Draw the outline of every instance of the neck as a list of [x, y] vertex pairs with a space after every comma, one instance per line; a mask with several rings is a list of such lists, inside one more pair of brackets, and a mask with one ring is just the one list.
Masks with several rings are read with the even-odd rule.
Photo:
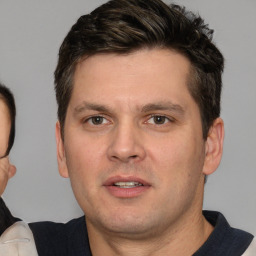
[[189, 218], [187, 222], [185, 219], [180, 220], [179, 223], [175, 223], [175, 226], [169, 227], [161, 233], [154, 234], [135, 237], [118, 233], [118, 234], [108, 232], [97, 229], [88, 221], [87, 222], [90, 245], [93, 256], [101, 256], [103, 251], [105, 256], [152, 256], [173, 255], [178, 256], [191, 255], [198, 250], [207, 239], [213, 230], [213, 227], [209, 224], [201, 213]]

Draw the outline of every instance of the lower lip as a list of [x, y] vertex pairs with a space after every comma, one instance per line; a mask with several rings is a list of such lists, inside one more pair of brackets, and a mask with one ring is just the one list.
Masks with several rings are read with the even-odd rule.
[[131, 188], [121, 188], [117, 186], [105, 186], [105, 187], [109, 192], [112, 195], [119, 198], [131, 198], [139, 196], [146, 192], [150, 187], [151, 186], [139, 186]]

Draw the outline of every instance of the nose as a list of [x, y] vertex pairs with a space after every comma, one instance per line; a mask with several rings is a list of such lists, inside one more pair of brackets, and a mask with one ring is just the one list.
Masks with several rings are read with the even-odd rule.
[[139, 128], [132, 124], [125, 123], [123, 124], [119, 124], [115, 129], [112, 135], [111, 142], [108, 148], [108, 156], [111, 161], [118, 161], [126, 163], [131, 162], [137, 162], [142, 160], [145, 158], [146, 154], [143, 143], [143, 137], [139, 130]]

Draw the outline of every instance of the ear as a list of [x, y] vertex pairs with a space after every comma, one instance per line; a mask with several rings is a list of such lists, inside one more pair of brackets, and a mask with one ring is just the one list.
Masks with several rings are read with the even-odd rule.
[[16, 168], [15, 166], [10, 164], [9, 162], [9, 158], [7, 155], [7, 157], [0, 159], [0, 196], [1, 196], [5, 189], [7, 185], [9, 179], [14, 176], [16, 172]]
[[224, 123], [222, 119], [220, 118], [216, 118], [212, 126], [210, 127], [205, 146], [205, 159], [204, 163], [203, 172], [205, 175], [209, 175], [213, 173], [216, 170], [220, 163], [223, 151], [224, 131]]
[[12, 178], [16, 173], [16, 166], [15, 166], [11, 164], [10, 164], [8, 172], [8, 179]]
[[67, 178], [69, 177], [68, 171], [66, 163], [66, 158], [65, 154], [64, 143], [61, 134], [61, 129], [59, 121], [56, 123], [56, 127], [55, 134], [56, 138], [57, 154], [58, 168], [59, 172], [62, 177]]

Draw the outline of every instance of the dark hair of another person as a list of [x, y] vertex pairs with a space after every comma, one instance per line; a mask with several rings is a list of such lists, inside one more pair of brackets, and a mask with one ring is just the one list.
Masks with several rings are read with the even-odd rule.
[[11, 128], [9, 138], [8, 147], [6, 151], [4, 156], [0, 156], [0, 158], [2, 158], [8, 155], [13, 145], [15, 136], [15, 124], [16, 110], [14, 97], [11, 91], [6, 87], [2, 84], [0, 82], [0, 100], [4, 101], [4, 102], [8, 108], [11, 121]]
[[64, 126], [67, 109], [71, 96], [74, 83], [74, 76], [76, 65], [87, 57], [101, 53], [107, 53], [126, 54], [143, 49], [168, 49], [173, 50], [187, 57], [190, 61], [192, 66], [188, 81], [188, 89], [190, 93], [199, 107], [201, 116], [203, 136], [206, 140], [209, 129], [215, 120], [220, 114], [220, 104], [222, 81], [222, 75], [224, 64], [224, 60], [222, 55], [212, 41], [213, 32], [200, 16], [194, 14], [188, 11], [184, 8], [174, 4], [168, 5], [159, 0], [112, 0], [94, 10], [94, 11], [87, 15], [81, 16], [68, 33], [61, 46], [59, 52], [59, 58], [55, 74], [55, 88], [58, 107], [58, 117], [61, 126], [62, 138], [64, 138]]

